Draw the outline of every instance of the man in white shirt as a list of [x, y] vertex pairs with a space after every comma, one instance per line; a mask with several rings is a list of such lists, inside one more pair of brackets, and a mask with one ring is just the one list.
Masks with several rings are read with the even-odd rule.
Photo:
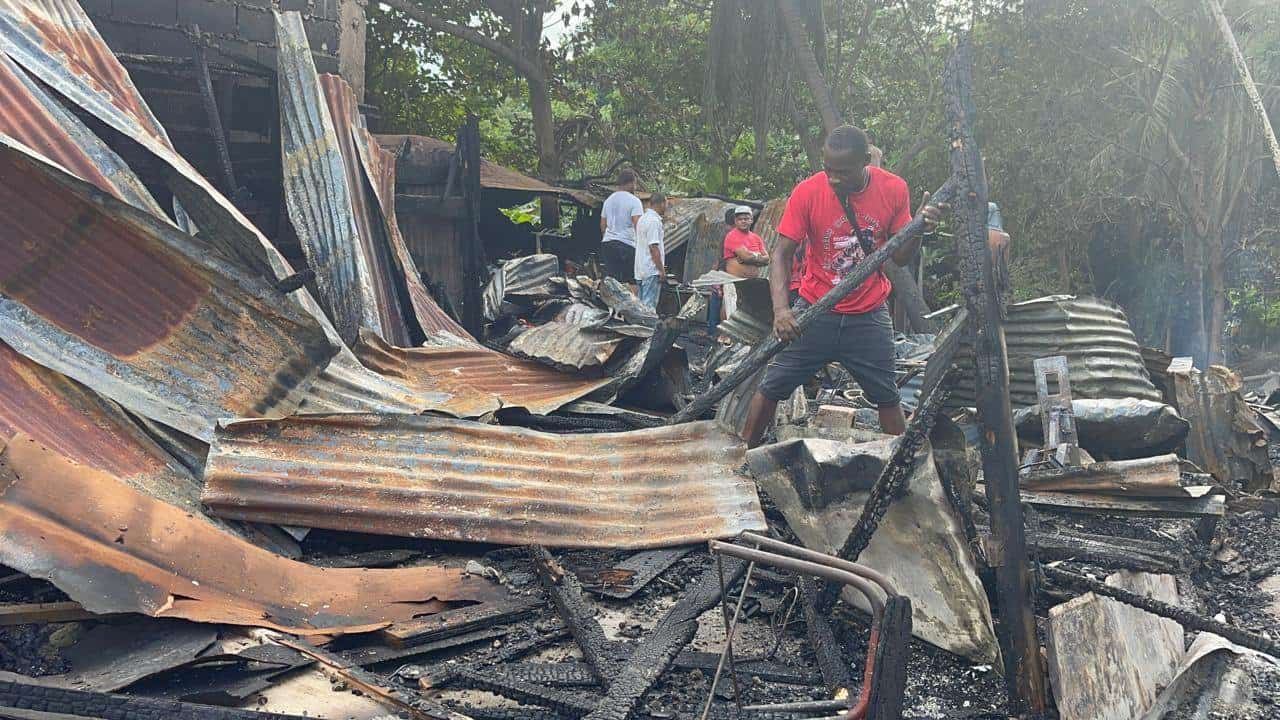
[[602, 233], [601, 256], [606, 274], [624, 283], [634, 286], [635, 229], [644, 210], [641, 201], [633, 193], [637, 185], [637, 176], [632, 169], [622, 169], [619, 174], [617, 183], [618, 189], [605, 200], [601, 213], [601, 227]]
[[634, 277], [639, 287], [639, 298], [643, 304], [656, 310], [659, 301], [662, 283], [666, 273], [663, 218], [667, 209], [667, 200], [664, 194], [655, 191], [649, 198], [649, 208], [640, 218], [636, 229], [637, 243], [634, 255]]

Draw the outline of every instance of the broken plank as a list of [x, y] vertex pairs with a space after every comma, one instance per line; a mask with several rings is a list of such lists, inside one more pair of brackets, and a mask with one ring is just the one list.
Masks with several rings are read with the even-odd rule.
[[695, 546], [690, 545], [680, 547], [649, 550], [638, 552], [609, 569], [602, 572], [595, 578], [596, 583], [584, 586], [587, 591], [617, 599], [629, 599], [692, 550]]
[[500, 668], [489, 672], [479, 672], [471, 670], [460, 671], [457, 677], [470, 687], [488, 691], [522, 703], [542, 706], [573, 718], [580, 718], [588, 715], [598, 702], [596, 698], [566, 691], [553, 689], [538, 683], [519, 680], [506, 675]]
[[419, 687], [423, 690], [431, 690], [441, 688], [453, 681], [464, 671], [486, 670], [492, 666], [501, 665], [517, 657], [555, 644], [571, 636], [568, 630], [561, 625], [554, 628], [526, 628], [524, 640], [509, 641], [485, 657], [466, 664], [441, 664], [419, 679]]
[[819, 611], [816, 607], [816, 600], [820, 591], [818, 582], [808, 577], [800, 577], [798, 581], [798, 589], [802, 606], [809, 646], [813, 652], [828, 692], [837, 697], [851, 692], [855, 686], [851, 668], [843, 659], [841, 650], [828, 619], [829, 613]]
[[521, 662], [504, 664], [501, 668], [501, 673], [514, 680], [550, 687], [589, 687], [598, 685], [589, 665], [581, 662], [568, 661], [559, 663], [543, 662]]
[[[738, 675], [749, 678], [758, 677], [766, 681], [783, 684], [816, 687], [823, 683], [822, 677], [806, 669], [798, 668], [771, 660], [748, 660], [738, 659], [735, 664]], [[688, 650], [680, 653], [671, 666], [683, 670], [691, 670], [714, 671], [719, 662], [720, 653]]]
[[1081, 466], [1023, 470], [1020, 474], [1020, 485], [1024, 490], [1056, 492], [1081, 492], [1111, 495], [1162, 497], [1186, 497], [1187, 493], [1180, 485], [1180, 467], [1178, 458], [1174, 453], [1140, 459], [1089, 463]]
[[19, 708], [30, 714], [17, 717], [45, 720], [51, 717], [74, 718], [91, 718], [95, 720], [251, 720], [307, 720], [301, 716], [227, 708], [143, 697], [74, 690], [30, 684], [24, 676], [6, 672], [0, 675], [0, 713], [14, 713], [8, 708]]
[[[1225, 495], [1206, 493], [1194, 497], [1176, 498], [1154, 498], [1109, 496], [1075, 493], [1037, 492], [1023, 490], [1021, 494], [1021, 500], [1036, 507], [1071, 512], [1094, 514], [1155, 516], [1164, 517], [1215, 517], [1224, 515]], [[1198, 492], [1203, 488], [1185, 488], [1189, 491]]]
[[66, 602], [38, 603], [5, 604], [0, 606], [0, 626], [40, 623], [59, 623], [95, 619], [100, 619], [119, 615], [102, 615], [89, 612], [78, 602]]
[[380, 631], [380, 637], [394, 648], [405, 648], [447, 638], [502, 623], [523, 619], [533, 614], [543, 603], [534, 600], [518, 599], [480, 603], [442, 612], [427, 617], [395, 623]]

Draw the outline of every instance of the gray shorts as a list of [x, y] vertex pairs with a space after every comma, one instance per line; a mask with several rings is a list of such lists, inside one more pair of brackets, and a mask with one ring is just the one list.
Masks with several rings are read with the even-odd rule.
[[[781, 401], [789, 397], [796, 388], [809, 380], [829, 362], [839, 362], [856, 380], [869, 402], [880, 408], [896, 406], [900, 403], [894, 369], [895, 350], [892, 320], [886, 304], [869, 312], [858, 314], [827, 313], [817, 318], [800, 337], [775, 356], [768, 366], [759, 390], [764, 397], [772, 401]], [[808, 307], [801, 298], [799, 308]]]

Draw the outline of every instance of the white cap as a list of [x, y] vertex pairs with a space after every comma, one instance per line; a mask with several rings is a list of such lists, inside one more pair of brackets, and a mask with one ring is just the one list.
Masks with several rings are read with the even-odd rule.
[[753, 215], [753, 210], [749, 206], [741, 205], [736, 207], [734, 211], [734, 216], [743, 214]]

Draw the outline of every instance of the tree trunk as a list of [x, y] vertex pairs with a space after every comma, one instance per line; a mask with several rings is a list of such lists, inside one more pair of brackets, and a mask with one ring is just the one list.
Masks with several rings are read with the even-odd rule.
[[1254, 82], [1243, 54], [1222, 8], [1217, 0], [1206, 0], [1210, 12], [1214, 17], [1231, 55], [1234, 67], [1245, 89], [1249, 102], [1257, 116], [1273, 160], [1277, 173], [1280, 174], [1280, 146], [1267, 114], [1265, 106]]
[[1182, 341], [1179, 345], [1179, 353], [1192, 355], [1197, 367], [1208, 368], [1208, 353], [1205, 317], [1205, 292], [1203, 255], [1202, 251], [1203, 241], [1198, 237], [1192, 237], [1189, 231], [1183, 238], [1183, 254], [1186, 288], [1185, 294], [1187, 305], [1186, 323], [1182, 335]]
[[[545, 181], [554, 183], [560, 179], [561, 167], [555, 137], [554, 125], [549, 88], [545, 76], [527, 76], [526, 80], [529, 88], [529, 99], [538, 158], [538, 173]], [[559, 202], [557, 197], [545, 196], [540, 203], [540, 215], [542, 227], [546, 229], [554, 229], [559, 227]]]
[[1207, 356], [1210, 363], [1224, 364], [1225, 359], [1223, 343], [1225, 331], [1226, 299], [1226, 279], [1224, 250], [1225, 244], [1220, 237], [1219, 242], [1211, 243], [1207, 246], [1208, 258], [1207, 286], [1205, 290], [1205, 296], [1209, 302], [1209, 308], [1207, 324]]
[[810, 133], [806, 120], [795, 102], [794, 98], [789, 98], [786, 104], [787, 110], [798, 135], [801, 146], [805, 153], [810, 171], [817, 172], [822, 169], [822, 162], [820, 142]]
[[777, 5], [780, 18], [795, 56], [797, 69], [809, 87], [822, 120], [824, 129], [824, 136], [840, 124], [840, 118], [827, 85], [818, 65], [813, 49], [810, 45], [802, 13], [796, 0], [778, 0]]

